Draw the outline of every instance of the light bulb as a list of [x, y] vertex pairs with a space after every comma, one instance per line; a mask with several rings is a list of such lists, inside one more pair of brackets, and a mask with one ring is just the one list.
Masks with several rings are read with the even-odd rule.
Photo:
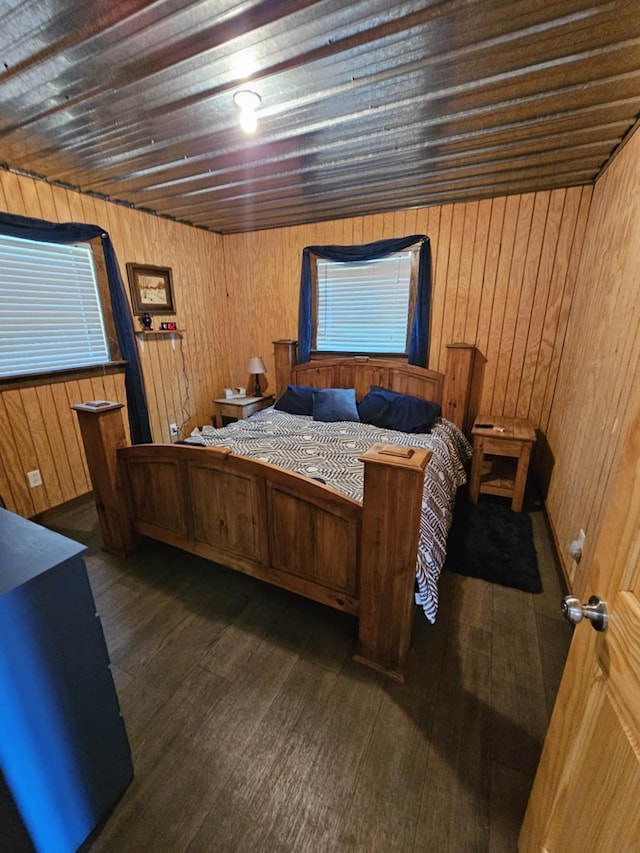
[[259, 94], [251, 90], [246, 89], [237, 91], [234, 95], [234, 101], [236, 105], [240, 110], [239, 121], [240, 125], [244, 132], [249, 134], [254, 133], [257, 127], [257, 121], [256, 110], [259, 106], [261, 102], [261, 98]]
[[256, 114], [253, 110], [245, 109], [240, 110], [239, 122], [241, 127], [244, 132], [250, 134], [254, 133], [257, 127], [257, 118]]

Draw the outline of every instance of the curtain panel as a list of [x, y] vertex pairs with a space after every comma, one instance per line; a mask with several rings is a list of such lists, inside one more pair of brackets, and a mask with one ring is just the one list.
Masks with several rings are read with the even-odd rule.
[[0, 213], [0, 233], [11, 236], [34, 241], [58, 243], [77, 243], [100, 237], [104, 252], [111, 304], [118, 343], [123, 357], [126, 361], [125, 382], [131, 439], [134, 444], [152, 442], [144, 384], [138, 353], [132, 317], [114, 249], [108, 234], [100, 226], [80, 223], [54, 223], [13, 214]]
[[431, 285], [431, 254], [429, 237], [423, 235], [415, 235], [403, 238], [383, 240], [359, 246], [312, 246], [303, 248], [301, 270], [298, 334], [298, 359], [301, 363], [310, 361], [312, 334], [312, 289], [311, 258], [312, 254], [328, 260], [346, 263], [373, 260], [398, 252], [420, 242], [417, 290], [414, 315], [409, 340], [408, 363], [420, 366], [427, 367]]

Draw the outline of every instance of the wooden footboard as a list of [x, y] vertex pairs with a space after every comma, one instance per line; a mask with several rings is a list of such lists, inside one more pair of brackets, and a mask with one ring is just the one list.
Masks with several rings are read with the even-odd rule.
[[432, 453], [421, 449], [376, 445], [364, 454], [364, 499], [362, 504], [317, 481], [258, 460], [239, 456], [222, 447], [190, 447], [182, 445], [152, 445], [122, 446], [122, 407], [115, 403], [97, 410], [83, 405], [75, 406], [87, 452], [105, 549], [126, 555], [140, 536], [157, 539], [358, 617], [358, 661], [402, 682], [407, 668], [414, 604], [415, 575], [424, 471]]
[[191, 447], [172, 445], [139, 445], [119, 451], [118, 458], [123, 483], [128, 499], [131, 522], [136, 533], [170, 544], [350, 613], [358, 614], [358, 568], [362, 509], [359, 503], [315, 481], [264, 462], [236, 455], [221, 447]]

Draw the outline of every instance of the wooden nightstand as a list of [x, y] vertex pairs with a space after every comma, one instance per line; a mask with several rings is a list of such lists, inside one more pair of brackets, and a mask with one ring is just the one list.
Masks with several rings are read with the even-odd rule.
[[[532, 446], [536, 439], [534, 427], [529, 420], [486, 415], [476, 417], [472, 431], [473, 439], [473, 455], [470, 486], [470, 498], [475, 503], [481, 493], [512, 497], [511, 507], [515, 511], [521, 512]], [[490, 424], [486, 427], [477, 426], [481, 424]]]
[[273, 395], [268, 395], [260, 397], [245, 397], [232, 399], [222, 398], [218, 398], [214, 400], [215, 410], [213, 421], [215, 426], [219, 428], [231, 421], [243, 420], [256, 413], [272, 405], [275, 399]]

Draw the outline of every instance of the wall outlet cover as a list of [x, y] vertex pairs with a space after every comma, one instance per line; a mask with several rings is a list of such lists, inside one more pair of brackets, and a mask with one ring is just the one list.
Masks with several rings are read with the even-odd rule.
[[41, 473], [38, 468], [34, 470], [29, 472], [28, 471], [27, 475], [30, 487], [34, 488], [43, 484]]

